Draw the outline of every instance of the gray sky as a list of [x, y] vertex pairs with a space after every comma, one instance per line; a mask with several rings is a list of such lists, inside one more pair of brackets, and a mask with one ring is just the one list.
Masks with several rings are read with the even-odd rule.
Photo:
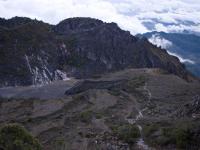
[[67, 18], [72, 17], [91, 17], [100, 19], [106, 22], [116, 22], [122, 28], [131, 31], [132, 34], [141, 33], [154, 30], [161, 31], [170, 32], [188, 30], [200, 32], [200, 0], [134, 0], [0, 0], [0, 17], [9, 18], [16, 16], [24, 16], [39, 19], [52, 24], [56, 24], [60, 21]]

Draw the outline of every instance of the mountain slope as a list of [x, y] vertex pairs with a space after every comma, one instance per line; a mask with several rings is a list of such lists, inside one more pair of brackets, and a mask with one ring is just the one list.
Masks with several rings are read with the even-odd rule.
[[173, 33], [155, 32], [152, 32], [144, 34], [145, 37], [149, 39], [152, 43], [157, 45], [163, 47], [168, 50], [174, 55], [177, 55], [186, 66], [188, 70], [189, 70], [194, 74], [197, 76], [200, 76], [200, 63], [199, 59], [200, 55], [200, 48], [199, 50], [200, 44], [200, 37], [196, 35], [192, 34], [180, 33]]
[[200, 146], [200, 115], [200, 84], [197, 82], [187, 82], [181, 78], [175, 75], [169, 74], [162, 70], [158, 69], [128, 69], [118, 72], [105, 74], [96, 78], [91, 78], [86, 80], [82, 79], [80, 80], [76, 79], [67, 81], [59, 81], [40, 87], [13, 87], [0, 89], [0, 127], [4, 124], [15, 123], [22, 125], [31, 132], [34, 136], [38, 138], [44, 150], [67, 149], [94, 150], [98, 149], [105, 150], [133, 150], [138, 149], [145, 150], [146, 146], [156, 150], [162, 149], [165, 150], [180, 148], [181, 149], [191, 149], [198, 150]]
[[55, 26], [44, 23], [40, 21], [16, 17], [9, 20], [1, 19], [0, 24], [0, 85], [3, 86], [24, 85], [41, 84], [48, 83], [55, 80], [67, 79], [66, 75], [81, 78], [87, 78], [97, 74], [101, 74], [106, 72], [115, 71], [127, 68], [143, 68], [145, 67], [152, 68], [156, 67], [164, 69], [185, 79], [190, 79], [190, 76], [182, 63], [175, 57], [169, 55], [164, 51], [154, 46], [146, 40], [137, 38], [131, 35], [129, 32], [121, 30], [115, 23], [105, 23], [99, 20], [88, 18], [72, 18], [64, 20]]

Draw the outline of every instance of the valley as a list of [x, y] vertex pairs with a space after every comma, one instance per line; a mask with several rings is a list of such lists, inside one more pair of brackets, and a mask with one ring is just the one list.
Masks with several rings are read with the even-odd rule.
[[[75, 150], [79, 149], [84, 150], [92, 150], [97, 149], [108, 150], [126, 150], [139, 149], [143, 150], [150, 149], [154, 150], [161, 149], [169, 150], [179, 148], [187, 148], [198, 149], [199, 145], [200, 103], [200, 86], [199, 81], [188, 82], [177, 76], [167, 73], [161, 69], [152, 69], [145, 68], [141, 69], [127, 69], [110, 73], [106, 73], [98, 77], [85, 79], [72, 79], [65, 81], [57, 81], [53, 83], [39, 87], [29, 86], [31, 87], [16, 87], [0, 88], [0, 94], [1, 98], [0, 103], [0, 125], [11, 123], [17, 123], [29, 130], [34, 137], [37, 137], [45, 150], [62, 150], [66, 149]], [[190, 139], [185, 139], [186, 134], [189, 134]], [[182, 135], [183, 139], [178, 137]]]

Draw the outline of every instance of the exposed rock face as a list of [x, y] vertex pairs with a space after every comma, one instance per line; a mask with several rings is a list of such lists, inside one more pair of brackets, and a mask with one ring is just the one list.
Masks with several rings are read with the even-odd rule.
[[71, 57], [77, 54], [77, 58], [80, 58], [79, 61], [80, 68], [75, 69], [74, 75], [83, 77], [91, 75], [91, 74], [100, 73], [107, 71], [114, 71], [122, 69], [127, 68], [159, 67], [167, 70], [172, 73], [185, 77], [186, 73], [184, 67], [177, 58], [170, 56], [164, 51], [156, 47], [151, 44], [145, 39], [139, 39], [131, 35], [129, 32], [121, 30], [115, 23], [104, 23], [98, 20], [94, 20], [89, 18], [71, 18], [63, 21], [53, 29], [58, 33], [64, 36], [69, 39], [73, 38], [74, 45], [73, 50]]
[[128, 32], [122, 30], [114, 23], [105, 23], [99, 20], [88, 18], [75, 18], [67, 19], [55, 26], [44, 23], [40, 21], [16, 17], [10, 20], [0, 19], [0, 86], [27, 85], [47, 83], [56, 80], [65, 79], [67, 75], [82, 78], [86, 78], [98, 74], [113, 71], [121, 70], [127, 68], [141, 68], [145, 67], [152, 68], [156, 67], [164, 69], [171, 73], [178, 75], [183, 78], [188, 79], [188, 73], [178, 59], [169, 55], [164, 51], [151, 44], [145, 39], [140, 39], [133, 36]]
[[181, 117], [184, 116], [189, 116], [195, 119], [200, 118], [200, 97], [198, 94], [194, 96], [193, 97], [190, 102], [186, 103], [183, 107], [178, 110], [177, 111], [177, 116]]
[[13, 20], [7, 22], [20, 22], [12, 27], [8, 25], [9, 29], [2, 27], [0, 31], [0, 86], [26, 85], [39, 84], [47, 83], [53, 80], [62, 79], [64, 75], [59, 69], [59, 56], [61, 53], [55, 37], [55, 34], [50, 32], [51, 30], [51, 26], [47, 24], [37, 21], [23, 22], [21, 18], [13, 18]]

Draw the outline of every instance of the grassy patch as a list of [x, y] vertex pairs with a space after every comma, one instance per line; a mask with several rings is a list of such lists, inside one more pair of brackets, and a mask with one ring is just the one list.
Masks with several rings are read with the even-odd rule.
[[113, 88], [109, 90], [109, 94], [113, 95], [114, 96], [118, 96], [122, 93], [120, 93], [120, 89], [117, 89]]
[[195, 135], [193, 131], [192, 131], [194, 128], [194, 126], [190, 125], [192, 124], [188, 125], [185, 123], [181, 123], [183, 124], [175, 123], [177, 124], [165, 125], [159, 124], [155, 124], [145, 125], [143, 129], [145, 138], [150, 145], [155, 146], [159, 146], [163, 147], [169, 145], [171, 145], [179, 149], [189, 149], [194, 146], [197, 147], [196, 145], [198, 145], [198, 140], [195, 139], [194, 136]]
[[58, 138], [56, 139], [55, 140], [53, 144], [55, 149], [56, 150], [70, 150], [68, 149], [69, 145], [65, 140], [64, 138]]
[[87, 94], [79, 94], [75, 95], [72, 97], [74, 101], [87, 101], [88, 99], [88, 98]]
[[95, 117], [96, 119], [100, 119], [103, 118], [103, 113], [97, 112], [96, 114], [95, 112]]
[[137, 126], [128, 124], [123, 124], [125, 125], [116, 126], [112, 126], [111, 128], [114, 134], [115, 134], [122, 140], [128, 143], [135, 143], [136, 141], [140, 136], [140, 132]]
[[24, 128], [19, 125], [15, 124], [4, 125], [0, 130], [0, 147], [1, 147], [6, 150], [40, 150], [42, 149], [41, 146], [37, 140]]
[[141, 76], [134, 78], [128, 81], [126, 85], [125, 90], [129, 92], [134, 92], [138, 87], [139, 89], [139, 87], [144, 85], [146, 81], [146, 78], [144, 76]]
[[176, 144], [177, 148], [184, 148], [188, 147], [188, 144], [189, 146], [192, 140], [191, 136], [192, 138], [192, 136], [191, 132], [189, 128], [183, 129], [184, 128], [180, 128], [175, 130], [175, 134]]
[[87, 110], [80, 113], [80, 119], [82, 122], [89, 123], [91, 120], [93, 116], [93, 112], [91, 110]]
[[148, 137], [152, 135], [152, 134], [158, 130], [159, 126], [155, 124], [150, 124], [152, 125], [148, 125], [144, 126], [144, 127], [143, 131], [145, 136]]

